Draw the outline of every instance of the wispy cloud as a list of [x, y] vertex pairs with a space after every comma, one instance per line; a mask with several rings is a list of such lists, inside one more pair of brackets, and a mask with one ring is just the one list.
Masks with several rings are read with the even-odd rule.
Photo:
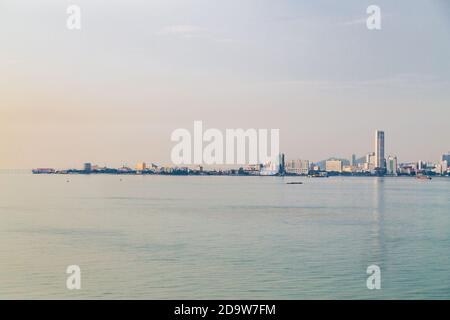
[[[367, 21], [368, 15], [361, 17], [355, 17], [352, 19], [346, 20], [344, 21], [339, 23], [339, 25], [344, 26], [357, 26], [366, 25]], [[383, 22], [388, 19], [388, 20], [392, 20], [393, 16], [394, 18], [396, 16], [392, 13], [390, 12], [384, 13], [386, 12], [383, 12], [381, 18]]]
[[343, 80], [339, 81], [335, 80], [301, 80], [279, 81], [275, 83], [285, 85], [290, 85], [310, 87], [332, 88], [348, 89], [362, 87], [382, 87], [405, 88], [425, 88], [448, 87], [450, 83], [448, 80], [438, 78], [431, 75], [408, 73], [410, 74], [395, 74], [387, 77], [370, 79], [352, 80]]
[[174, 36], [178, 37], [187, 38], [199, 37], [205, 34], [206, 32], [204, 29], [198, 26], [192, 25], [171, 25], [163, 28], [156, 32], [157, 35], [162, 36]]
[[347, 26], [361, 25], [365, 25], [367, 20], [366, 16], [365, 18], [359, 18], [351, 20], [345, 21], [342, 24], [342, 25]]
[[231, 43], [235, 41], [231, 38], [220, 35], [215, 34], [209, 30], [205, 28], [199, 26], [193, 25], [169, 25], [171, 26], [166, 26], [157, 31], [156, 34], [158, 36], [163, 36], [179, 38], [186, 39], [202, 39], [219, 43]]

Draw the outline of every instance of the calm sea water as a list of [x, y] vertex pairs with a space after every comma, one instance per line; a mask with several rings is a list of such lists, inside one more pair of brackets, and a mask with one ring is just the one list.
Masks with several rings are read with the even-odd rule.
[[[87, 176], [0, 174], [0, 298], [89, 299], [97, 298], [180, 299], [239, 299], [243, 298], [266, 299], [392, 299], [450, 299], [450, 179], [441, 178], [425, 181], [409, 178], [345, 178], [339, 177], [324, 179], [261, 177]], [[73, 264], [80, 265], [82, 272], [82, 290], [66, 290], [66, 267]], [[373, 263], [381, 267], [382, 290], [368, 290], [366, 286], [366, 268]], [[287, 185], [286, 181], [303, 181], [304, 185]]]

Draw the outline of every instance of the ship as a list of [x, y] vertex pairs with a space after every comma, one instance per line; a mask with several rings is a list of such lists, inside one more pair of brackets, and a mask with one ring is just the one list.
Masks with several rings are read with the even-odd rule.
[[319, 172], [317, 173], [313, 173], [308, 175], [308, 178], [328, 178], [328, 173], [326, 172]]
[[49, 168], [36, 168], [38, 169], [33, 169], [32, 172], [34, 174], [54, 174], [56, 172], [55, 169]]

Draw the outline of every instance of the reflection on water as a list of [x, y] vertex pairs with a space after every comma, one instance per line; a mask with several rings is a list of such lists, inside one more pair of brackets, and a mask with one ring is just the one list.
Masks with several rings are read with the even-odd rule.
[[383, 177], [373, 178], [373, 201], [372, 205], [373, 209], [373, 243], [372, 247], [373, 263], [383, 269], [383, 258], [385, 253], [385, 249], [383, 246], [383, 229], [385, 209], [385, 181]]
[[[119, 298], [182, 299], [257, 298], [288, 299], [313, 298], [325, 299], [336, 298], [372, 299], [387, 298], [450, 298], [450, 226], [449, 179], [435, 179], [426, 182], [405, 178], [350, 178], [336, 177], [325, 179], [235, 177], [71, 176], [69, 184], [64, 176], [41, 176], [2, 174], [0, 180], [0, 298]], [[65, 287], [67, 265], [78, 264], [82, 270], [82, 291], [68, 291]], [[369, 291], [366, 286], [366, 267], [373, 263], [382, 268], [382, 289]], [[286, 185], [286, 181], [302, 180], [304, 185]]]

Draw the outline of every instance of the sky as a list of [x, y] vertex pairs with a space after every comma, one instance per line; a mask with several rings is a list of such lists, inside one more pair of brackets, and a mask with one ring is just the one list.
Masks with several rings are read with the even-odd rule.
[[[386, 133], [386, 153], [398, 156], [400, 162], [423, 160], [436, 161], [449, 150], [450, 82], [450, 3], [444, 0], [373, 1], [355, 0], [341, 1], [263, 0], [70, 0], [0, 0], [0, 169], [16, 169], [40, 167], [79, 168], [85, 161], [108, 166], [133, 165], [141, 161], [170, 165], [171, 133], [180, 127], [193, 131], [193, 122], [200, 119], [206, 128], [230, 129], [237, 128], [280, 129], [280, 147], [288, 159], [300, 158], [317, 161], [331, 157], [350, 158], [351, 154], [362, 156], [373, 150], [374, 130], [381, 129]], [[72, 4], [81, 7], [81, 30], [70, 30], [66, 28], [67, 7]], [[381, 8], [381, 30], [367, 30], [367, 7], [373, 3]]]

